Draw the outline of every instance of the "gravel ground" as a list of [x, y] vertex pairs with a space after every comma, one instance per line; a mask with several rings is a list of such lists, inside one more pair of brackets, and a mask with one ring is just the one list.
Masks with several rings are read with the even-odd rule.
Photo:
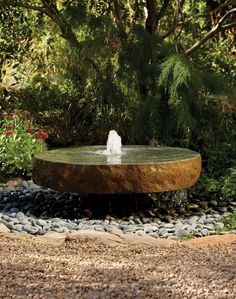
[[[162, 298], [182, 298], [204, 298], [211, 299], [236, 298], [236, 242], [234, 241], [229, 244], [216, 245], [208, 247], [200, 247], [196, 244], [204, 245], [202, 238], [172, 245], [168, 247], [162, 246], [118, 245], [114, 247], [107, 245], [90, 242], [82, 242], [78, 240], [68, 241], [58, 247], [47, 244], [43, 244], [30, 240], [18, 240], [0, 236], [0, 298], [64, 298], [84, 298], [88, 299], [99, 298], [105, 299], [116, 298]], [[186, 246], [192, 242], [192, 246]]]

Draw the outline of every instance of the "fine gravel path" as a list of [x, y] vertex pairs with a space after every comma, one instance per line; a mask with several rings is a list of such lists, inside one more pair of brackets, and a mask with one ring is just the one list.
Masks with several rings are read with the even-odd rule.
[[[208, 247], [202, 245], [207, 245], [203, 238], [182, 242], [177, 242], [170, 246], [129, 245], [123, 244], [112, 246], [103, 243], [85, 242], [78, 240], [66, 241], [58, 246], [40, 243], [33, 240], [13, 239], [0, 235], [0, 298], [48, 298], [79, 298], [93, 299], [98, 298], [105, 299], [116, 298], [120, 299], [131, 298], [159, 298], [163, 299], [168, 298], [180, 299], [189, 298], [202, 298], [213, 299], [236, 298], [236, 241]], [[222, 236], [226, 241], [230, 241], [231, 236]]]

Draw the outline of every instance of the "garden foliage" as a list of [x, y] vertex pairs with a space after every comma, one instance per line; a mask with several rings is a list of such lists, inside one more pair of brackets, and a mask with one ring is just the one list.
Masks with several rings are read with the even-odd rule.
[[0, 1], [1, 27], [0, 38], [2, 42], [0, 50], [1, 80], [1, 110], [17, 108], [30, 111], [35, 122], [49, 133], [49, 145], [104, 144], [110, 129], [116, 129], [123, 138], [123, 143], [139, 143], [189, 147], [202, 153], [204, 167], [203, 184], [207, 186], [209, 179], [221, 189], [225, 186], [229, 186], [233, 172], [226, 170], [235, 168], [236, 139], [235, 68], [236, 64], [234, 48], [234, 1], [156, 1], [152, 0], [142, 1], [105, 1], [51, 0], [13, 1]]
[[12, 174], [19, 175], [30, 176], [32, 169], [33, 158], [36, 153], [46, 150], [46, 145], [44, 140], [48, 138], [48, 134], [44, 131], [34, 126], [31, 119], [29, 111], [23, 111], [15, 110], [10, 113], [3, 111], [0, 117], [0, 124], [1, 128], [0, 135], [0, 159], [1, 173], [5, 174], [6, 177], [10, 177]]

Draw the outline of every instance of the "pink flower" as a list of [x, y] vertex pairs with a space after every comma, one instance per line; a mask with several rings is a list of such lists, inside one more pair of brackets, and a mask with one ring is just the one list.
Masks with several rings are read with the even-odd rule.
[[28, 128], [27, 127], [26, 132], [32, 134], [33, 133], [33, 129], [32, 128]]
[[28, 126], [30, 124], [30, 120], [26, 120], [22, 123], [26, 126]]
[[8, 115], [7, 119], [8, 118], [10, 120], [14, 119], [16, 117], [13, 115]]
[[40, 131], [39, 133], [35, 134], [35, 138], [38, 139], [47, 139], [48, 138], [48, 134], [44, 131]]
[[42, 137], [42, 138], [47, 139], [49, 137], [47, 133], [45, 131], [41, 131], [40, 133]]
[[21, 114], [22, 116], [29, 115], [30, 115], [30, 112], [26, 110], [22, 111]]
[[9, 129], [13, 129], [14, 127], [14, 125], [8, 125], [7, 128]]
[[2, 114], [2, 116], [7, 116], [9, 114], [5, 111], [3, 111]]
[[11, 130], [7, 130], [6, 132], [5, 130], [5, 135], [8, 136], [12, 135], [13, 133], [13, 131]]

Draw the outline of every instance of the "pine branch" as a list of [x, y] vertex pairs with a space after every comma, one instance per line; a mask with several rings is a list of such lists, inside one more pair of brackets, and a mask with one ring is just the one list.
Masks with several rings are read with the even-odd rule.
[[210, 31], [197, 42], [195, 44], [185, 51], [185, 55], [189, 56], [190, 55], [194, 52], [210, 39], [213, 35], [214, 36], [217, 32], [232, 28], [236, 26], [236, 22], [230, 23], [231, 24], [222, 25], [223, 21], [231, 14], [235, 13], [236, 12], [236, 8], [229, 10], [218, 22], [217, 25], [213, 27]]

